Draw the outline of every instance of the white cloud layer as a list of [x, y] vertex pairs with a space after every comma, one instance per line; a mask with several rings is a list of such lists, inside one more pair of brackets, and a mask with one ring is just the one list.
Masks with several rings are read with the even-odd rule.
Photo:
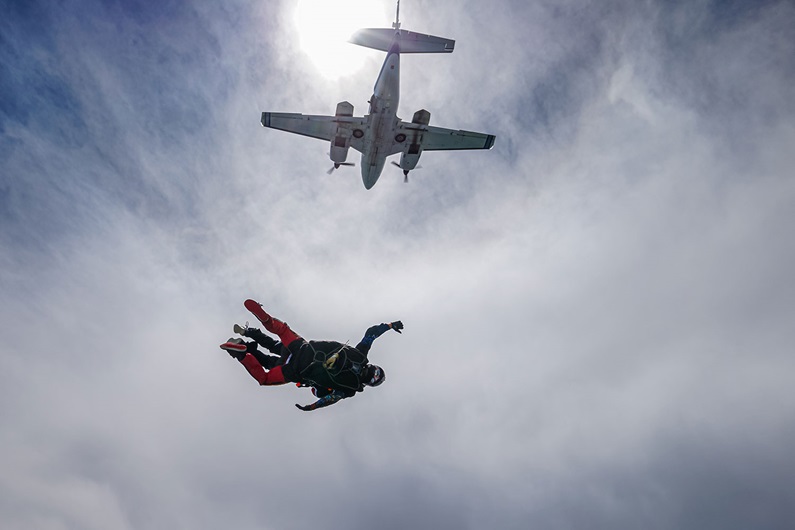
[[[321, 74], [297, 43], [292, 3], [108, 4], [86, 0], [69, 6], [5, 3], [0, 28], [0, 158], [0, 286], [0, 523], [7, 529], [328, 528], [791, 528], [795, 522], [795, 398], [791, 386], [795, 332], [794, 240], [795, 10], [789, 2], [403, 2], [403, 28], [457, 39], [452, 56], [403, 56], [400, 117], [426, 107], [434, 124], [497, 134], [492, 152], [426, 153], [408, 185], [389, 167], [373, 190], [364, 190], [356, 167], [325, 175], [330, 163], [324, 143], [264, 129], [258, 123], [262, 110], [331, 113], [337, 101], [348, 100], [363, 114], [382, 58], [378, 52], [355, 51], [362, 67], [337, 80]], [[387, 370], [388, 384], [321, 411], [301, 414], [292, 404], [312, 401], [306, 389], [260, 387], [218, 347], [248, 315], [241, 302], [253, 296], [307, 338], [357, 342], [368, 325], [402, 318], [406, 332], [382, 336], [370, 356]], [[384, 2], [384, 17], [368, 25], [388, 26], [393, 7]]]

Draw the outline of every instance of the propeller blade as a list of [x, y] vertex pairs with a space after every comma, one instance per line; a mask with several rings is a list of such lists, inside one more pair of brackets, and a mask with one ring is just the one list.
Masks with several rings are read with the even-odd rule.
[[337, 169], [341, 166], [355, 166], [355, 163], [349, 162], [342, 162], [340, 163], [334, 163], [334, 164], [327, 172], [328, 175], [330, 175]]

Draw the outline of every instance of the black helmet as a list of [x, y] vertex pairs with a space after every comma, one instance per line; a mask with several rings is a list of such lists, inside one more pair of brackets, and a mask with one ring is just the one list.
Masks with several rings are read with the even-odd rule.
[[365, 378], [364, 384], [368, 386], [375, 387], [381, 385], [385, 380], [385, 373], [382, 368], [376, 365], [369, 365], [365, 374]]

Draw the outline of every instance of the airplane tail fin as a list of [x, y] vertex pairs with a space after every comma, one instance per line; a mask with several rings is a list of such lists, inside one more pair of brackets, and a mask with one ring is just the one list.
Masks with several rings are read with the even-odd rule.
[[450, 53], [454, 51], [455, 40], [398, 29], [384, 28], [367, 28], [356, 31], [348, 41], [354, 44], [387, 52], [391, 49], [394, 42], [398, 41], [400, 53]]

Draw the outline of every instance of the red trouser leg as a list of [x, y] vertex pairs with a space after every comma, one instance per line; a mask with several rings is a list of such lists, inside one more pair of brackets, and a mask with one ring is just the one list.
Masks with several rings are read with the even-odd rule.
[[294, 333], [287, 324], [271, 316], [264, 310], [260, 304], [253, 300], [248, 299], [244, 302], [244, 306], [258, 318], [266, 330], [277, 335], [286, 348], [295, 340], [301, 337]]
[[258, 381], [260, 385], [276, 385], [285, 384], [286, 381], [282, 372], [282, 366], [277, 366], [267, 372], [252, 354], [246, 354], [246, 356], [240, 361], [250, 374], [253, 377]]

